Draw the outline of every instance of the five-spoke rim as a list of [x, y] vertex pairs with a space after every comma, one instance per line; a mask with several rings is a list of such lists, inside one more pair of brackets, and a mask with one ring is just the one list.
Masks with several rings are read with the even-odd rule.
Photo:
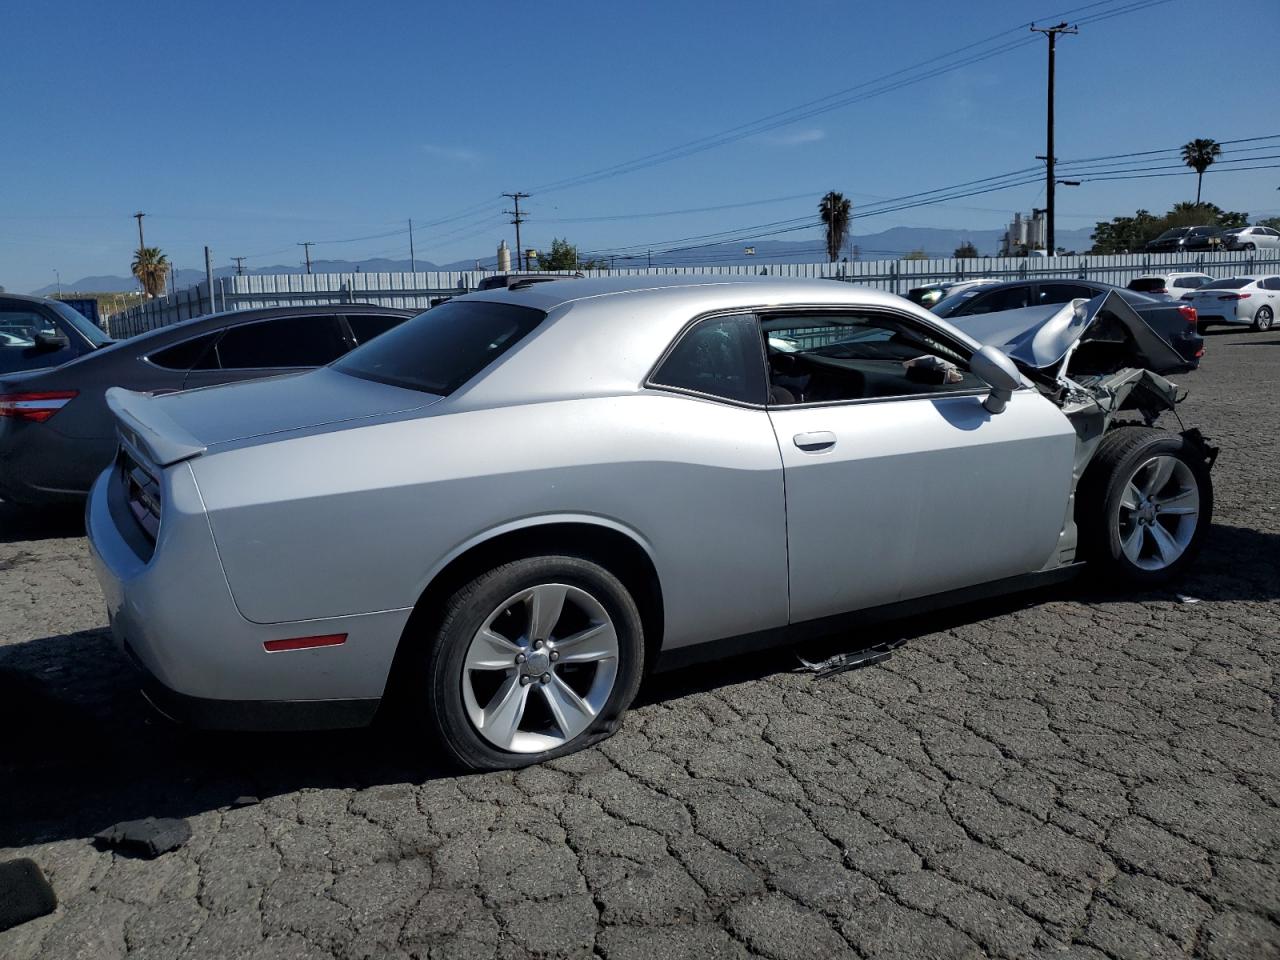
[[1121, 549], [1130, 562], [1141, 569], [1154, 571], [1167, 568], [1185, 552], [1197, 529], [1200, 510], [1199, 488], [1194, 473], [1186, 463], [1174, 456], [1157, 455], [1142, 462], [1133, 472], [1125, 485], [1114, 521]]
[[508, 598], [491, 613], [473, 637], [466, 652], [461, 680], [464, 705], [473, 726], [488, 742], [503, 750], [519, 753], [541, 752], [563, 745], [584, 732], [608, 701], [617, 674], [619, 649], [616, 629], [605, 607], [586, 590], [566, 583], [537, 584]]

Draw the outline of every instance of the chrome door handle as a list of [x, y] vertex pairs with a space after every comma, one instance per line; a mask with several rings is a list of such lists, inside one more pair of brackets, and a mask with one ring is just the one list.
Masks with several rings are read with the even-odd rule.
[[807, 452], [820, 452], [834, 447], [836, 442], [835, 434], [829, 431], [817, 431], [793, 435], [793, 440], [796, 446], [800, 449]]

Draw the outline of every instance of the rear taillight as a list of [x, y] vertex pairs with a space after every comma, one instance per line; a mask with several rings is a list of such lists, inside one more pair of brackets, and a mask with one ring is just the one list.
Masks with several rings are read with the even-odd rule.
[[79, 394], [77, 391], [61, 391], [57, 392], [36, 392], [0, 394], [0, 416], [20, 420], [34, 422], [43, 422], [48, 420]]
[[148, 537], [154, 542], [159, 528], [162, 509], [160, 484], [152, 474], [133, 459], [129, 452], [121, 450], [121, 467], [126, 490], [126, 501], [131, 514]]
[[1196, 309], [1189, 305], [1181, 305], [1177, 308], [1179, 312], [1190, 326], [1195, 327], [1198, 321], [1198, 314]]
[[1247, 293], [1234, 293], [1230, 294], [1221, 295], [1217, 298], [1221, 301], [1236, 301], [1250, 298], [1251, 294]]

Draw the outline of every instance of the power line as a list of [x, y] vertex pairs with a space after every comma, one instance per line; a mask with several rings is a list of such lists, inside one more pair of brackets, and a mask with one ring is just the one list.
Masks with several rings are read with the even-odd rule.
[[[1031, 37], [1001, 44], [989, 50], [977, 51], [1025, 28], [1028, 24], [1024, 22], [1006, 30], [933, 56], [921, 62], [862, 82], [858, 84], [704, 137], [637, 158], [551, 182], [538, 188], [537, 192], [567, 189], [679, 159], [867, 99], [885, 94], [1035, 42]], [[1172, 0], [1138, 0], [1111, 10], [1106, 10], [1081, 18], [1080, 23], [1092, 23], [1170, 2]], [[1047, 19], [1072, 16], [1112, 4], [1115, 0], [1096, 0], [1053, 15]], [[425, 224], [431, 226], [466, 219], [489, 204], [479, 203], [448, 217]], [[971, 51], [975, 52], [950, 64], [945, 62]], [[917, 76], [902, 76], [920, 70], [925, 71]]]

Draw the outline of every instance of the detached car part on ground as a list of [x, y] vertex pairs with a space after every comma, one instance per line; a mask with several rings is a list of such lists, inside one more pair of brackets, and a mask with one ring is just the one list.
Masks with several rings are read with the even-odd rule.
[[0, 375], [0, 499], [23, 503], [82, 502], [97, 475], [113, 460], [118, 445], [114, 418], [106, 406], [105, 391], [114, 386], [159, 393], [298, 372], [323, 365], [415, 315], [414, 311], [359, 304], [273, 307], [213, 314], [174, 324], [96, 349], [58, 366]]
[[893, 614], [910, 613], [1067, 577], [1086, 560], [1112, 580], [1146, 587], [1177, 575], [1195, 554], [1212, 515], [1211, 449], [1195, 431], [1173, 434], [1150, 425], [1179, 401], [1176, 388], [1158, 373], [1183, 362], [1118, 296], [1039, 309], [976, 338], [895, 296], [846, 284], [761, 278], [671, 277], [561, 281], [468, 295], [431, 310], [316, 373], [158, 397], [113, 389], [108, 398], [121, 427], [119, 460], [93, 486], [87, 534], [116, 637], [144, 672], [149, 695], [163, 711], [204, 725], [236, 728], [352, 726], [370, 722], [383, 700], [438, 737], [444, 754], [473, 769], [518, 767], [592, 744], [615, 731], [645, 672], [753, 650]]

